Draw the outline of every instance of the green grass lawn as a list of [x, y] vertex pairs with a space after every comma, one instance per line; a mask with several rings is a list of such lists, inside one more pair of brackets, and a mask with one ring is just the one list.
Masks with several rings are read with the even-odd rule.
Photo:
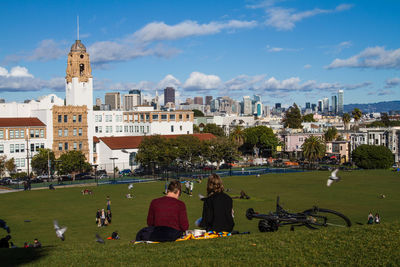
[[[124, 194], [129, 193], [127, 185], [106, 185], [90, 188], [95, 194], [82, 196], [79, 192], [84, 188], [59, 188], [53, 191], [47, 190], [37, 190], [5, 194], [0, 195], [1, 218], [7, 222], [11, 229], [12, 241], [20, 248], [24, 242], [32, 243], [34, 238], [39, 238], [45, 249], [0, 249], [0, 261], [2, 266], [22, 264], [56, 266], [86, 266], [95, 265], [112, 266], [149, 265], [246, 265], [364, 265], [399, 265], [400, 231], [399, 211], [400, 203], [400, 174], [392, 171], [366, 171], [338, 172], [343, 180], [327, 188], [326, 183], [329, 172], [312, 172], [280, 174], [269, 174], [259, 177], [251, 176], [222, 178], [230, 196], [239, 195], [240, 190], [244, 190], [252, 199], [246, 200], [234, 199], [235, 221], [235, 229], [241, 231], [250, 231], [251, 235], [241, 235], [211, 240], [197, 240], [160, 244], [142, 244], [133, 246], [128, 242], [135, 238], [137, 231], [146, 225], [147, 210], [151, 200], [162, 195], [164, 188], [164, 182], [137, 184], [131, 192], [136, 197], [127, 200]], [[289, 211], [302, 211], [315, 205], [321, 207], [336, 210], [348, 216], [354, 224], [350, 229], [335, 229], [329, 228], [316, 231], [300, 228], [293, 232], [284, 226], [274, 233], [259, 233], [257, 227], [258, 220], [246, 220], [245, 210], [251, 207], [260, 212], [274, 211], [277, 194], [281, 199], [281, 205]], [[181, 198], [187, 205], [190, 229], [195, 228], [194, 221], [201, 216], [202, 202], [197, 198], [198, 193], [205, 194], [205, 181], [201, 184], [195, 184], [193, 197], [183, 194]], [[113, 220], [110, 226], [99, 228], [95, 225], [95, 213], [98, 208], [106, 208], [106, 196], [110, 196], [112, 203]], [[56, 237], [52, 223], [56, 219], [68, 228], [64, 243]], [[356, 222], [365, 223], [370, 211], [381, 215], [382, 225], [369, 226], [356, 224]], [[103, 245], [95, 242], [95, 234], [99, 233], [103, 237], [109, 236], [117, 229], [122, 240], [108, 241]], [[382, 194], [386, 195], [384, 199], [378, 198]]]

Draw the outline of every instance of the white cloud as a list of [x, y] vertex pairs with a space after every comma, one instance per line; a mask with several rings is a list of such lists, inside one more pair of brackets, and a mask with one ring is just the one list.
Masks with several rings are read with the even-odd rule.
[[157, 41], [168, 40], [174, 40], [192, 36], [206, 35], [215, 34], [220, 32], [225, 29], [231, 30], [235, 29], [246, 28], [251, 28], [257, 25], [257, 21], [245, 21], [233, 20], [226, 22], [211, 22], [207, 24], [198, 24], [198, 22], [188, 20], [175, 25], [168, 25], [163, 22], [153, 22], [148, 24], [141, 29], [137, 31], [133, 34], [133, 40], [141, 43], [145, 43]]
[[260, 82], [264, 80], [266, 76], [267, 75], [260, 75], [252, 76], [244, 75], [240, 75], [238, 76], [225, 82], [224, 85], [224, 90], [225, 88], [227, 92], [234, 90], [246, 90], [250, 89], [250, 90], [258, 88]]
[[220, 88], [222, 84], [221, 80], [218, 76], [214, 75], [207, 75], [203, 73], [197, 72], [192, 72], [189, 77], [185, 82], [183, 86], [184, 89], [189, 90], [193, 90], [193, 91], [197, 90], [201, 91], [202, 90], [208, 90]]
[[172, 87], [176, 89], [181, 86], [181, 82], [176, 78], [173, 75], [169, 74], [165, 76], [157, 85], [158, 88], [163, 89], [167, 87]]
[[268, 4], [270, 5], [258, 6], [259, 8], [264, 7], [268, 18], [265, 22], [265, 24], [278, 30], [282, 31], [291, 30], [294, 28], [296, 23], [308, 18], [321, 14], [340, 12], [350, 9], [353, 5], [345, 5], [347, 4], [337, 6], [335, 9], [321, 9], [317, 8], [300, 12], [297, 12], [295, 9], [278, 7]]
[[347, 67], [356, 68], [365, 68], [388, 69], [400, 69], [400, 48], [395, 50], [385, 50], [384, 47], [377, 46], [375, 47], [369, 47], [364, 50], [358, 54], [346, 59], [336, 59], [329, 65], [325, 68], [330, 69]]
[[42, 40], [39, 45], [33, 52], [32, 54], [27, 56], [27, 60], [32, 61], [36, 60], [43, 61], [47, 61], [57, 59], [66, 55], [66, 49], [62, 49], [60, 48], [60, 44], [56, 43], [54, 40], [50, 39], [46, 40]]
[[125, 42], [120, 42], [104, 41], [102, 42], [97, 42], [90, 46], [88, 50], [91, 56], [91, 61], [95, 66], [105, 64], [111, 62], [126, 61], [141, 57], [150, 56], [154, 56], [168, 58], [174, 55], [180, 51], [173, 48], [165, 48], [164, 46], [160, 45], [151, 48], [139, 46], [132, 45]]
[[16, 67], [11, 68], [10, 72], [6, 69], [2, 67], [0, 67], [0, 78], [1, 76], [6, 77], [16, 77], [14, 78], [27, 77], [31, 78], [35, 77], [31, 74], [29, 72], [27, 68], [19, 66], [14, 66]]
[[310, 69], [312, 66], [313, 65], [307, 64], [302, 67], [305, 69]]
[[55, 78], [48, 80], [44, 80], [36, 78], [31, 74], [29, 72], [27, 68], [19, 66], [14, 66], [10, 71], [0, 66], [0, 92], [30, 91], [38, 91], [42, 89], [50, 89], [56, 91], [61, 91], [65, 90], [65, 79], [61, 77]]
[[268, 52], [273, 52], [271, 53], [280, 52], [285, 52], [283, 51], [292, 52], [296, 52], [302, 50], [302, 49], [286, 48], [276, 47], [272, 47], [269, 45], [266, 46]]
[[5, 57], [4, 62], [9, 63], [13, 63], [18, 62], [22, 60], [31, 61], [46, 61], [55, 60], [65, 56], [68, 52], [67, 47], [64, 43], [60, 43], [55, 41], [51, 39], [42, 40], [38, 45], [33, 51], [26, 52], [22, 52], [15, 54], [9, 55]]
[[386, 83], [385, 88], [390, 88], [395, 87], [399, 85], [400, 85], [400, 78], [396, 77], [394, 78], [393, 78], [386, 80]]

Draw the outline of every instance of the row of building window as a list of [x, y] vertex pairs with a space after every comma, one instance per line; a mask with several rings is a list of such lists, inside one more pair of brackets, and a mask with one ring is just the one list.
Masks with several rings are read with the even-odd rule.
[[[120, 126], [115, 126], [115, 132], [118, 133], [123, 133], [121, 132], [129, 133], [127, 132], [134, 133], [132, 132], [139, 133], [149, 133], [150, 131], [150, 127], [148, 126], [146, 126], [146, 132], [145, 130], [145, 126], [124, 126], [118, 125]], [[103, 131], [103, 127], [101, 126], [95, 126], [95, 133], [102, 133]], [[105, 129], [105, 133], [112, 133], [113, 131], [112, 126], [105, 126], [104, 129]], [[174, 128], [172, 125], [171, 128], [172, 133]], [[180, 130], [182, 131], [182, 126], [180, 126]]]
[[[25, 130], [23, 129], [12, 129], [14, 130], [9, 130], [9, 138], [12, 139], [24, 139], [25, 137]], [[30, 129], [30, 138], [44, 138], [44, 129]], [[0, 132], [0, 139], [4, 139], [5, 130], [1, 129]]]
[[[21, 153], [25, 152], [25, 144], [11, 144], [9, 145], [10, 151], [10, 153]], [[44, 143], [31, 143], [30, 146], [30, 151], [35, 152], [33, 151], [38, 151], [40, 148], [44, 148]], [[3, 154], [4, 152], [4, 144], [0, 144], [0, 154]]]
[[[150, 114], [131, 114], [127, 115], [124, 115], [125, 122], [126, 121], [138, 121], [140, 116], [140, 121], [145, 121], [143, 120], [149, 121], [150, 119]], [[113, 115], [107, 115], [109, 114], [105, 115], [105, 122], [112, 122], [113, 120]], [[103, 121], [103, 115], [95, 115], [95, 122], [101, 122]], [[115, 115], [115, 121], [118, 122], [122, 122], [123, 116], [121, 115]], [[168, 114], [161, 114], [161, 120], [168, 120]], [[152, 114], [152, 119], [154, 120], [158, 120], [159, 118], [159, 114]], [[169, 118], [170, 120], [174, 120], [176, 119], [176, 115], [174, 114], [169, 114]], [[183, 120], [183, 114], [179, 114], [178, 116], [179, 120]], [[190, 119], [190, 115], [186, 113], [186, 119]]]
[[[67, 142], [63, 143], [59, 143], [58, 150], [61, 151], [63, 150], [68, 151], [69, 149], [69, 143]], [[73, 150], [78, 150], [76, 149], [82, 150], [82, 142], [73, 142]]]
[[[68, 129], [64, 129], [64, 132], [63, 130], [63, 129], [58, 129], [58, 136], [61, 137], [63, 136], [63, 132], [64, 133], [64, 137], [68, 137], [68, 131], [69, 133]], [[73, 136], [77, 136], [78, 133], [78, 136], [82, 136], [82, 128], [76, 129], [75, 127], [73, 130]]]
[[[72, 122], [74, 123], [78, 122], [82, 122], [82, 115], [80, 114], [78, 115], [72, 115]], [[58, 122], [61, 123], [63, 122], [66, 123], [68, 122], [68, 115], [58, 115]]]

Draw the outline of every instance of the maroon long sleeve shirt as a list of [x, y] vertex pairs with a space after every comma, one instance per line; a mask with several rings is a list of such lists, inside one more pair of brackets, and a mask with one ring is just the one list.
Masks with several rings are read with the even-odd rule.
[[172, 197], [165, 196], [160, 198], [155, 199], [151, 202], [147, 218], [147, 222], [148, 226], [166, 226], [182, 231], [186, 231], [189, 226], [186, 209], [185, 203], [179, 200]]

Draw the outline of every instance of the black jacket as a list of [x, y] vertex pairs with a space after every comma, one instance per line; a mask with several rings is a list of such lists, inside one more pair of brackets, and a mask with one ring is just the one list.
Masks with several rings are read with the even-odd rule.
[[231, 197], [226, 194], [222, 192], [220, 193], [215, 193], [208, 197], [203, 199], [204, 203], [203, 208], [202, 220], [200, 226], [204, 228], [208, 231], [214, 231], [219, 232], [223, 231], [227, 232], [231, 232], [234, 226], [234, 221], [232, 215], [233, 202]]

